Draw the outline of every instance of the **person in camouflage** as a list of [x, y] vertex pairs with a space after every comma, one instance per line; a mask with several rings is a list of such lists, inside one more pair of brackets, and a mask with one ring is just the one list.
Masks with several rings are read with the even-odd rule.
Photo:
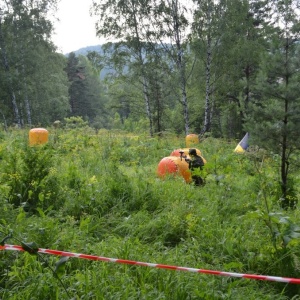
[[202, 157], [197, 154], [196, 149], [192, 148], [191, 150], [190, 148], [188, 154], [189, 152], [190, 159], [186, 159], [189, 165], [189, 169], [191, 170], [192, 175], [192, 179], [194, 183], [196, 186], [200, 186], [204, 184], [204, 181], [199, 174], [199, 171], [203, 169], [204, 163]]

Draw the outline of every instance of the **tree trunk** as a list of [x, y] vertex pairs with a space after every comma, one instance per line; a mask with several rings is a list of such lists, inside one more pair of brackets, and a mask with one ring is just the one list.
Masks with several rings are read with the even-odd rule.
[[32, 121], [31, 114], [30, 103], [28, 97], [27, 81], [26, 80], [25, 70], [24, 53], [24, 47], [22, 47], [20, 53], [21, 51], [22, 65], [22, 74], [24, 85], [24, 94], [25, 110], [27, 118], [27, 123], [29, 126], [30, 128], [32, 125]]
[[141, 68], [141, 73], [143, 89], [144, 101], [145, 101], [146, 113], [147, 116], [149, 121], [149, 132], [151, 137], [153, 137], [153, 126], [152, 115], [148, 93], [147, 81], [145, 76], [144, 67], [144, 62], [142, 54], [142, 50], [139, 33], [137, 25], [138, 27], [138, 22], [136, 18], [136, 14], [134, 1], [131, 2], [132, 6], [134, 15], [134, 27], [135, 33], [137, 40], [138, 46], [137, 44], [138, 50], [138, 55], [139, 61]]
[[7, 133], [7, 128], [8, 130], [7, 125], [7, 124], [5, 116], [2, 112], [0, 112], [3, 118], [3, 123], [4, 121], [3, 125], [4, 123], [4, 129]]
[[210, 87], [211, 67], [211, 38], [209, 34], [208, 34], [207, 38], [207, 42], [206, 61], [206, 88], [205, 107], [204, 126], [202, 131], [201, 134], [203, 134], [210, 131], [211, 123], [211, 110], [210, 99], [211, 91]]
[[185, 135], [189, 135], [189, 117], [188, 104], [186, 88], [186, 81], [185, 66], [183, 56], [183, 49], [181, 43], [179, 24], [178, 15], [178, 5], [176, 0], [176, 3], [172, 2], [173, 21], [175, 44], [176, 42], [177, 56], [177, 65], [180, 75], [180, 81], [181, 93], [182, 97], [181, 102], [183, 106], [184, 119], [185, 131]]
[[[144, 75], [142, 75], [143, 83], [143, 92], [145, 101], [146, 111], [147, 116], [149, 121], [149, 132], [151, 137], [153, 137], [153, 129], [152, 114], [151, 112], [150, 103], [147, 90], [146, 80]], [[143, 69], [143, 66], [142, 67]]]
[[[288, 179], [288, 165], [287, 146], [288, 148], [286, 130], [288, 123], [289, 100], [286, 98], [284, 102], [284, 108], [283, 129], [282, 137], [281, 168], [281, 186], [283, 202], [282, 204], [283, 208], [286, 208], [290, 206], [289, 199], [287, 198], [288, 194], [288, 185], [287, 187]], [[285, 84], [287, 90], [289, 83], [288, 67], [289, 49], [289, 43], [288, 38], [286, 38], [285, 55], [285, 67], [286, 69]]]
[[161, 135], [162, 129], [161, 124], [162, 106], [161, 99], [160, 86], [157, 78], [155, 78], [155, 92], [156, 98], [155, 96], [156, 101], [156, 105], [157, 119], [157, 131], [159, 135]]
[[189, 118], [188, 103], [186, 91], [185, 76], [183, 66], [180, 66], [181, 80], [181, 84], [182, 100], [184, 115], [185, 133], [185, 135], [188, 135], [189, 133]]

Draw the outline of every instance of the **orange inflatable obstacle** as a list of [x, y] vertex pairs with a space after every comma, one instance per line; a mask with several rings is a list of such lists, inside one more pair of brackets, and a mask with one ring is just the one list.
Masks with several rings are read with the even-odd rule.
[[187, 183], [192, 182], [191, 173], [189, 169], [188, 164], [184, 159], [177, 156], [167, 156], [169, 157], [165, 157], [158, 163], [157, 173], [160, 178], [163, 178], [169, 175], [173, 174], [174, 176], [178, 175], [182, 176]]
[[199, 143], [199, 141], [200, 143], [199, 138], [197, 134], [189, 134], [185, 137], [186, 147], [192, 147], [194, 145]]
[[[181, 155], [181, 153], [179, 152], [183, 151], [183, 156], [187, 157], [188, 158], [189, 158], [189, 154], [188, 153], [190, 148], [182, 148], [180, 149], [176, 149], [171, 152], [170, 156], [175, 156], [180, 157]], [[193, 149], [196, 149], [197, 156], [198, 154], [203, 160], [204, 164], [208, 163], [207, 162], [203, 156], [202, 155], [201, 151], [199, 149], [195, 148]]]
[[29, 131], [29, 142], [30, 146], [44, 144], [48, 142], [48, 132], [46, 129], [42, 128], [34, 128]]

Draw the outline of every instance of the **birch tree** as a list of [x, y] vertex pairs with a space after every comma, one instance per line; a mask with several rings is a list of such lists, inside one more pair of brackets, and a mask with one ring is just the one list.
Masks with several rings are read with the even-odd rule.
[[[224, 15], [225, 8], [223, 2], [216, 3], [209, 0], [205, 1], [199, 0], [194, 0], [194, 2], [197, 6], [194, 12], [192, 29], [193, 43], [196, 51], [198, 50], [198, 59], [202, 60], [205, 67], [205, 96], [204, 119], [201, 131], [201, 135], [211, 130], [211, 126], [213, 111], [213, 104], [212, 97], [214, 92], [213, 88], [216, 84], [218, 77], [216, 73], [216, 64], [221, 61], [217, 58], [221, 38], [223, 33]], [[202, 57], [200, 56], [201, 54], [205, 54]], [[200, 47], [201, 51], [199, 51]]]
[[[170, 70], [165, 72], [170, 74], [169, 75], [177, 74], [173, 83], [173, 90], [178, 97], [183, 109], [184, 127], [184, 131], [186, 135], [190, 133], [190, 128], [189, 105], [187, 87], [188, 78], [191, 73], [187, 68], [188, 64], [188, 59], [190, 55], [187, 45], [188, 40], [188, 36], [190, 32], [190, 20], [192, 5], [191, 7], [192, 1], [172, 0], [163, 1], [161, 0], [154, 0], [152, 5], [153, 9], [148, 26], [148, 30], [147, 39], [153, 43], [158, 44], [163, 48], [168, 57]], [[177, 91], [179, 88], [179, 94]]]
[[[1, 94], [1, 99], [5, 108], [5, 113], [13, 116], [14, 122], [19, 128], [27, 123], [30, 127], [33, 123], [49, 122], [54, 118], [53, 111], [59, 112], [58, 116], [62, 115], [66, 112], [67, 86], [67, 81], [63, 79], [60, 55], [55, 53], [55, 48], [51, 40], [51, 35], [53, 31], [53, 27], [48, 17], [49, 12], [55, 10], [57, 0], [27, 0], [19, 1], [7, 0], [4, 2], [0, 2], [0, 41], [2, 69], [6, 75], [2, 77], [5, 83], [5, 87]], [[11, 102], [7, 102], [7, 95], [9, 95]], [[60, 65], [60, 72], [58, 69], [56, 63]], [[55, 108], [51, 107], [52, 103], [56, 104]]]
[[141, 32], [143, 32], [143, 20], [149, 11], [149, 0], [141, 0], [137, 1], [133, 0], [124, 1], [118, 0], [93, 0], [93, 14], [99, 18], [96, 24], [97, 35], [117, 42], [114, 46], [129, 50], [131, 59], [135, 59], [137, 68], [139, 81], [140, 82], [144, 99], [146, 113], [149, 123], [149, 132], [150, 136], [153, 136], [153, 127], [152, 114], [148, 89], [148, 83], [145, 72], [145, 57], [146, 57], [143, 38], [141, 36]]

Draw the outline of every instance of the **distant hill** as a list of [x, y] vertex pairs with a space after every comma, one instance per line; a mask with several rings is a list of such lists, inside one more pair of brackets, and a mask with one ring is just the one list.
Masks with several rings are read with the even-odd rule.
[[[87, 52], [93, 51], [97, 52], [101, 54], [103, 54], [103, 52], [102, 45], [96, 45], [92, 46], [89, 46], [72, 51], [76, 56], [81, 55], [85, 56], [89, 53]], [[113, 71], [106, 68], [103, 68], [100, 73], [100, 79], [104, 79], [105, 76], [110, 72], [112, 72]], [[65, 56], [68, 56], [70, 53], [71, 52], [67, 53], [66, 52]]]
[[[88, 52], [94, 51], [97, 52], [102, 55], [104, 54], [103, 48], [103, 45], [99, 44], [100, 45], [96, 45], [84, 47], [77, 50], [72, 51], [76, 56], [81, 55], [85, 56], [89, 53]], [[114, 74], [115, 72], [116, 71], [108, 68], [109, 67], [105, 67], [101, 70], [100, 75], [100, 79], [102, 80], [109, 74]], [[124, 67], [124, 71], [126, 72], [128, 71], [128, 67]], [[63, 55], [68, 56], [70, 53], [70, 52]], [[168, 45], [171, 47], [171, 45], [167, 44], [166, 46], [168, 47]]]
[[[77, 55], [85, 55], [83, 56], [88, 55], [86, 54], [90, 51], [100, 52], [98, 53], [103, 54], [102, 45], [96, 45], [92, 46], [89, 46], [72, 51], [73, 52]], [[66, 55], [66, 56], [70, 54], [68, 53], [64, 54]]]

